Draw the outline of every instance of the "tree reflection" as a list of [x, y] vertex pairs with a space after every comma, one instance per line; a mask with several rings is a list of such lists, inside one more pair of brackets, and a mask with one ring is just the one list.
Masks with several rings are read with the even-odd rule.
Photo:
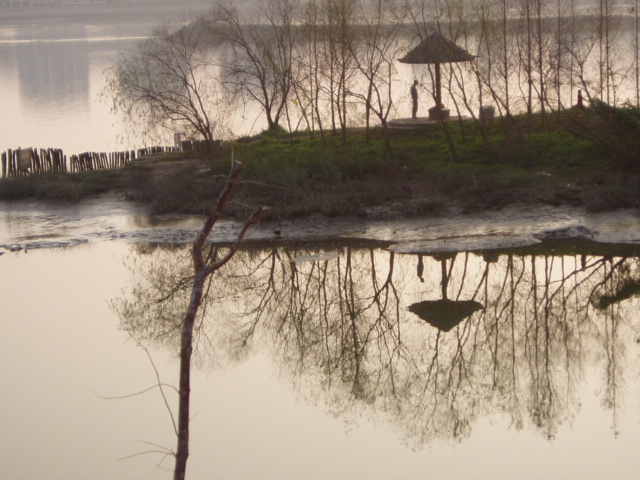
[[[163, 345], [178, 353], [182, 321], [189, 302], [193, 279], [193, 270], [190, 250], [188, 246], [161, 244], [147, 244], [141, 243], [132, 245], [132, 253], [128, 260], [129, 267], [136, 277], [127, 292], [112, 302], [112, 306], [117, 312], [121, 320], [120, 327], [142, 344], [153, 342]], [[201, 356], [211, 352], [212, 341], [208, 329], [202, 327], [207, 316], [207, 306], [211, 302], [204, 302], [196, 323], [194, 335], [194, 348], [198, 350]], [[220, 247], [208, 245], [205, 254], [207, 263], [214, 262], [220, 255]], [[212, 282], [209, 278], [205, 294], [208, 299], [211, 295]], [[204, 345], [208, 348], [197, 348]]]
[[[582, 389], [595, 368], [602, 377], [601, 404], [611, 410], [614, 430], [627, 372], [639, 362], [626, 362], [628, 344], [639, 337], [637, 310], [640, 279], [640, 260], [636, 257], [610, 257], [582, 254], [558, 256], [529, 253], [484, 254], [462, 253], [450, 256], [398, 254], [373, 245], [345, 245], [338, 247], [277, 245], [266, 248], [250, 247], [237, 253], [235, 264], [213, 279], [200, 322], [199, 358], [215, 350], [217, 359], [239, 361], [256, 350], [270, 350], [281, 370], [312, 401], [323, 401], [334, 415], [370, 414], [393, 423], [407, 443], [419, 446], [435, 438], [460, 439], [470, 435], [475, 421], [485, 415], [505, 414], [515, 429], [532, 427], [552, 439], [560, 427], [577, 413]], [[174, 347], [190, 281], [188, 250], [179, 247], [138, 248], [129, 259], [136, 277], [132, 288], [116, 302], [124, 328], [138, 338]], [[432, 326], [411, 311], [409, 306], [439, 298], [455, 301], [471, 301], [479, 305], [447, 332]], [[210, 256], [218, 255], [220, 247], [211, 247]]]

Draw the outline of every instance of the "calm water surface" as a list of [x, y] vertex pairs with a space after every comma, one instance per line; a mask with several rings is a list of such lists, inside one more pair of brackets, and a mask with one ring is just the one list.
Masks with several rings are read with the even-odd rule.
[[[197, 338], [193, 392], [192, 447], [188, 470], [191, 478], [373, 479], [443, 477], [452, 478], [636, 478], [640, 462], [635, 451], [640, 440], [639, 311], [640, 258], [629, 254], [606, 256], [587, 251], [551, 256], [535, 250], [423, 255], [394, 253], [381, 244], [340, 244], [247, 246], [213, 282]], [[171, 459], [163, 454], [175, 444], [171, 418], [158, 387], [145, 391], [160, 381], [170, 407], [175, 406], [178, 363], [176, 328], [187, 300], [185, 279], [191, 271], [187, 246], [108, 241], [63, 248], [8, 252], [1, 256], [3, 321], [0, 342], [3, 420], [0, 460], [9, 479], [119, 478], [170, 478]], [[478, 306], [457, 316], [437, 309], [444, 300], [455, 304], [477, 302]]]
[[69, 155], [88, 151], [110, 151], [145, 146], [148, 142], [139, 138], [131, 138], [126, 125], [110, 113], [108, 102], [98, 99], [105, 84], [104, 70], [116, 60], [120, 54], [132, 48], [163, 21], [177, 22], [189, 20], [194, 14], [181, 14], [158, 11], [147, 11], [128, 15], [84, 17], [62, 20], [58, 18], [37, 18], [21, 17], [0, 19], [0, 103], [2, 107], [0, 138], [0, 149], [30, 146], [41, 148], [61, 148]]

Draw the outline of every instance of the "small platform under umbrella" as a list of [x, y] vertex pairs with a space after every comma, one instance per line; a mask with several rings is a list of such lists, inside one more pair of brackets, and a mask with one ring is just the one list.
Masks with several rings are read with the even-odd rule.
[[449, 111], [444, 106], [442, 102], [441, 89], [441, 81], [440, 64], [471, 61], [476, 57], [446, 38], [438, 32], [434, 32], [423, 40], [403, 57], [398, 60], [402, 63], [411, 64], [435, 64], [435, 95], [436, 105], [429, 109], [429, 118], [432, 120], [441, 120], [449, 118]]

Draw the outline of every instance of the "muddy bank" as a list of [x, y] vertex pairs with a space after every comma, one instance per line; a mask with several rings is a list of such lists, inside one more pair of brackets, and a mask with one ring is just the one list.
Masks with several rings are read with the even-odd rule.
[[[603, 243], [640, 245], [640, 210], [622, 210], [604, 213], [587, 213], [584, 208], [565, 206], [521, 205], [479, 213], [419, 217], [395, 216], [391, 213], [376, 217], [327, 217], [316, 215], [302, 219], [262, 222], [251, 228], [247, 236], [247, 242], [315, 242], [335, 240], [375, 241], [392, 247], [397, 251], [411, 253], [435, 251], [480, 250], [521, 246], [535, 243], [548, 238], [579, 238]], [[202, 225], [202, 216], [176, 214], [151, 215], [147, 205], [125, 201], [117, 194], [111, 193], [74, 204], [29, 200], [13, 202], [0, 202], [0, 251], [12, 251], [62, 247], [99, 241], [153, 242], [182, 244], [191, 242]], [[232, 241], [240, 226], [238, 221], [225, 220], [219, 222], [210, 239], [211, 242], [224, 243]]]
[[347, 218], [331, 219], [319, 217], [293, 222], [277, 222], [257, 228], [253, 233], [253, 238], [291, 240], [354, 239], [384, 242], [390, 245], [393, 250], [406, 253], [500, 249], [531, 245], [546, 239], [573, 238], [588, 240], [601, 243], [640, 245], [640, 210], [623, 210], [605, 213], [588, 213], [582, 208], [570, 207], [528, 206], [511, 206], [498, 211], [430, 217], [413, 217], [374, 219]]

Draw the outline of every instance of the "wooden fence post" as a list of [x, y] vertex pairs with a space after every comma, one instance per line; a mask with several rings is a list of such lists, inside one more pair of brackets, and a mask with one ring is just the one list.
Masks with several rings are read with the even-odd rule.
[[8, 160], [9, 162], [8, 169], [9, 175], [10, 177], [15, 175], [15, 164], [14, 151], [10, 149], [9, 150], [9, 156]]
[[2, 173], [2, 178], [33, 174], [58, 173], [75, 173], [96, 170], [111, 169], [123, 167], [142, 156], [164, 153], [169, 151], [173, 148], [159, 145], [134, 150], [103, 152], [84, 152], [77, 155], [71, 155], [68, 160], [62, 149], [50, 148], [31, 148], [31, 164], [27, 171], [22, 169], [23, 161], [21, 157], [21, 152], [28, 149], [10, 149], [1, 153]]

